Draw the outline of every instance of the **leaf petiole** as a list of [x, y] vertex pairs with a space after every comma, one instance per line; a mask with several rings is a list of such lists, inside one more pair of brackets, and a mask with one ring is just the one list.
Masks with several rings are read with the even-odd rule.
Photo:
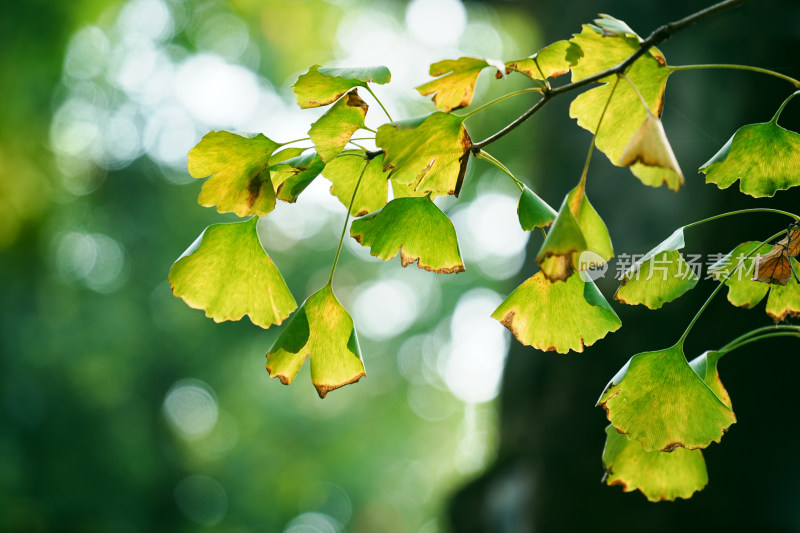
[[729, 64], [699, 64], [695, 65], [671, 66], [669, 67], [673, 72], [682, 71], [708, 69], [729, 69], [750, 71], [764, 74], [776, 77], [787, 81], [792, 84], [797, 88], [800, 88], [800, 81], [786, 75], [767, 69], [745, 65]]
[[789, 212], [770, 208], [753, 208], [749, 209], [737, 210], [720, 214], [697, 221], [685, 225], [683, 228], [688, 229], [702, 224], [708, 222], [734, 215], [750, 213], [771, 213], [784, 215], [793, 218], [796, 222], [800, 222], [800, 216], [794, 214]]
[[746, 333], [731, 341], [717, 351], [725, 354], [753, 342], [770, 338], [784, 336], [793, 336], [800, 337], [800, 326], [788, 325], [778, 325], [759, 328]]
[[365, 157], [365, 162], [355, 186], [353, 192], [347, 211], [345, 220], [335, 256], [333, 262], [328, 282], [328, 284], [332, 284], [333, 277], [337, 266], [349, 220], [353, 204], [361, 182], [367, 167], [369, 163], [369, 159]]
[[369, 86], [370, 85], [366, 85], [367, 90], [377, 102], [382, 109], [391, 123], [393, 120], [387, 109], [385, 107], [381, 101], [375, 94]]
[[796, 96], [800, 93], [800, 91], [796, 91], [785, 99], [776, 112], [774, 116], [770, 121], [772, 124], [776, 124], [782, 112], [787, 104]]
[[472, 153], [476, 158], [481, 159], [490, 163], [499, 169], [509, 177], [516, 185], [520, 191], [523, 191], [525, 185], [513, 175], [510, 170], [506, 167], [498, 160], [483, 150], [480, 150]]
[[542, 90], [539, 86], [534, 88], [528, 88], [517, 91], [504, 95], [482, 105], [471, 111], [470, 112], [460, 116], [465, 120], [480, 112], [493, 105], [501, 102], [509, 98], [522, 94], [531, 92], [535, 92], [542, 93]]

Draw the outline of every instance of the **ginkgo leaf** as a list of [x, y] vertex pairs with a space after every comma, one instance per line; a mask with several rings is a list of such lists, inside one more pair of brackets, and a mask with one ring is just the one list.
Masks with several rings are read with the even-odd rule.
[[651, 309], [658, 309], [665, 303], [673, 301], [695, 287], [698, 281], [697, 273], [687, 264], [679, 250], [685, 246], [683, 228], [681, 227], [665, 240], [638, 260], [623, 276], [621, 284], [615, 295], [615, 299], [623, 303], [632, 305], [641, 304]]
[[695, 372], [727, 407], [732, 409], [732, 403], [729, 395], [727, 391], [724, 387], [719, 377], [717, 366], [719, 360], [724, 354], [724, 352], [714, 351], [707, 351], [689, 362], [689, 364]]
[[366, 375], [355, 328], [351, 317], [337, 299], [329, 283], [306, 300], [294, 315], [268, 352], [266, 367], [271, 377], [278, 377], [283, 384], [288, 385], [293, 381], [306, 358], [310, 356], [312, 381], [320, 397], [324, 398], [329, 391], [357, 381]]
[[518, 218], [522, 229], [526, 231], [530, 231], [537, 227], [546, 227], [551, 225], [557, 215], [556, 211], [530, 189], [526, 186], [524, 186], [519, 199], [517, 208]]
[[383, 155], [381, 154], [367, 161], [361, 156], [361, 152], [346, 152], [346, 153], [330, 162], [323, 171], [323, 175], [332, 182], [331, 193], [339, 199], [346, 208], [350, 205], [354, 189], [363, 170], [363, 175], [350, 211], [351, 215], [358, 217], [374, 212], [387, 204], [389, 184], [388, 173], [383, 170]]
[[370, 254], [386, 261], [391, 259], [400, 252], [402, 266], [407, 266], [416, 260], [419, 268], [439, 273], [456, 273], [464, 271], [454, 227], [447, 217], [433, 202], [429, 196], [419, 197], [396, 198], [376, 213], [354, 221], [351, 226], [350, 235], [361, 244], [370, 248]]
[[520, 343], [544, 351], [556, 351], [563, 354], [571, 351], [582, 352], [585, 345], [589, 346], [621, 327], [620, 319], [596, 287], [592, 281], [585, 282], [577, 272], [561, 283], [553, 283], [547, 280], [542, 272], [538, 272], [513, 291], [491, 315], [509, 329]]
[[325, 168], [325, 164], [316, 152], [311, 153], [290, 159], [269, 167], [277, 198], [286, 202], [293, 203], [306, 188]]
[[726, 144], [706, 163], [699, 170], [706, 175], [706, 182], [715, 184], [721, 189], [729, 188], [738, 179], [740, 191], [754, 197], [771, 197], [778, 191], [800, 185], [800, 134], [783, 128], [776, 123], [777, 115], [771, 122], [742, 126]]
[[229, 320], [239, 320], [246, 314], [254, 324], [266, 328], [273, 324], [280, 324], [297, 306], [280, 273], [261, 245], [257, 232], [257, 217], [247, 221], [209, 226], [181, 256], [172, 266], [169, 273], [169, 280], [174, 295], [182, 298], [191, 307], [205, 310], [207, 316], [218, 322]]
[[327, 105], [334, 102], [351, 89], [355, 87], [367, 87], [367, 83], [385, 84], [390, 82], [391, 76], [389, 69], [383, 66], [356, 68], [333, 68], [316, 65], [311, 67], [308, 72], [300, 76], [293, 86], [293, 90], [296, 96], [297, 104], [302, 108], [309, 108]]
[[[604, 109], [603, 122], [595, 141], [597, 148], [605, 154], [613, 164], [618, 165], [625, 148], [645, 120], [647, 112], [639, 96], [630, 83], [612, 76], [601, 80], [604, 84], [586, 91], [575, 98], [570, 106], [570, 116], [577, 119], [580, 126], [594, 133]], [[622, 31], [624, 23], [610, 17], [595, 20], [598, 26], [584, 25], [581, 33], [574, 35], [571, 41], [582, 49], [583, 55], [572, 68], [572, 81], [577, 81], [615, 66], [623, 61], [639, 48], [640, 38], [631, 31]], [[660, 117], [667, 78], [672, 71], [666, 64], [663, 54], [657, 48], [650, 48], [648, 52], [634, 62], [624, 74], [637, 88], [653, 115]], [[665, 182], [669, 188], [677, 191], [683, 182], [682, 176], [670, 168], [648, 166], [640, 161], [630, 166], [631, 172], [646, 185], [657, 187]], [[614, 95], [609, 102], [612, 89]]]
[[307, 148], [295, 147], [287, 148], [282, 150], [274, 152], [269, 159], [269, 165], [272, 166], [300, 156], [307, 150]]
[[569, 72], [571, 67], [576, 64], [583, 53], [579, 46], [566, 40], [561, 40], [549, 45], [530, 57], [507, 62], [506, 67], [507, 72], [517, 71], [535, 80], [542, 80], [552, 77], [554, 78]]
[[[766, 283], [752, 279], [756, 276], [755, 269], [758, 256], [769, 254], [773, 247], [765, 244], [759, 248], [758, 253], [753, 253], [760, 243], [746, 242], [738, 246], [732, 251], [709, 268], [709, 273], [713, 274], [715, 279], [723, 280], [728, 287], [727, 300], [736, 307], [752, 308], [761, 302], [769, 292], [765, 311], [776, 323], [790, 316], [800, 316], [800, 285], [792, 276], [784, 286]], [[800, 264], [793, 257], [791, 261], [795, 271], [800, 275]], [[729, 272], [733, 273], [728, 277]]]
[[391, 179], [389, 181], [391, 185], [393, 197], [395, 198], [416, 197], [426, 196], [429, 193], [419, 192], [415, 191], [410, 185], [397, 183], [395, 180]]
[[617, 430], [640, 442], [645, 450], [670, 451], [682, 447], [690, 449], [705, 448], [712, 442], [718, 442], [728, 427], [736, 421], [733, 413], [693, 370], [686, 360], [680, 344], [666, 349], [636, 354], [628, 361], [606, 387], [597, 404], [604, 406], [609, 420]]
[[489, 67], [495, 67], [498, 77], [502, 77], [506, 66], [501, 62], [492, 60], [469, 57], [462, 57], [458, 59], [449, 59], [436, 62], [430, 66], [429, 75], [438, 78], [415, 88], [423, 97], [434, 93], [433, 100], [437, 109], [447, 112], [468, 106], [472, 100], [478, 76], [483, 69]]
[[612, 424], [606, 427], [606, 441], [603, 452], [603, 462], [606, 473], [605, 481], [609, 486], [620, 485], [626, 493], [639, 489], [649, 501], [673, 501], [678, 498], [689, 499], [694, 492], [701, 490], [707, 485], [708, 477], [704, 458], [701, 451], [680, 448], [670, 452], [646, 451], [639, 442], [617, 431]]
[[197, 178], [211, 176], [203, 185], [197, 202], [204, 206], [216, 206], [219, 213], [232, 212], [241, 217], [252, 215], [264, 216], [273, 210], [275, 205], [275, 194], [269, 173], [266, 169], [271, 155], [280, 145], [261, 134], [252, 138], [248, 138], [225, 131], [212, 131], [205, 135], [201, 141], [188, 152], [188, 170], [191, 176]]
[[[536, 260], [545, 276], [552, 281], [561, 281], [570, 276], [575, 269], [584, 270], [593, 266], [599, 266], [613, 257], [613, 249], [607, 227], [586, 197], [583, 182], [566, 195], [551, 228], [537, 255]], [[579, 257], [584, 252], [591, 252], [596, 258], [591, 262], [579, 261]]]
[[338, 101], [312, 125], [309, 131], [309, 135], [316, 148], [316, 150], [323, 162], [328, 163], [342, 151], [354, 133], [364, 126], [364, 120], [369, 106], [358, 96], [357, 89], [353, 89], [343, 98]]
[[676, 158], [668, 141], [660, 119], [647, 110], [645, 120], [627, 144], [617, 164], [624, 167], [631, 166], [639, 162], [646, 166], [670, 169], [680, 177], [682, 183], [683, 175]]
[[429, 115], [405, 121], [400, 121], [382, 125], [377, 131], [376, 142], [377, 146], [384, 150], [384, 170], [393, 169], [392, 179], [401, 184], [409, 185], [415, 192], [422, 193], [430, 192], [438, 196], [453, 194], [458, 196], [466, 173], [472, 142], [463, 124], [464, 117], [440, 112], [435, 112]]

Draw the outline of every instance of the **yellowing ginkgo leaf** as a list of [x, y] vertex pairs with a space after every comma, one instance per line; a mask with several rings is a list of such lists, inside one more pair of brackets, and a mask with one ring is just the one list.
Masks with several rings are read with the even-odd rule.
[[651, 167], [658, 167], [673, 170], [683, 182], [683, 175], [676, 158], [668, 141], [660, 119], [654, 115], [648, 110], [644, 121], [627, 144], [617, 164], [621, 166], [631, 166], [638, 163]]
[[[358, 217], [374, 212], [384, 206], [387, 202], [389, 185], [388, 172], [383, 171], [383, 153], [365, 162], [361, 152], [345, 152], [328, 164], [323, 171], [323, 175], [332, 182], [331, 192], [347, 208], [352, 200], [351, 215]], [[353, 192], [361, 175], [361, 180], [354, 201]]]
[[321, 173], [325, 166], [319, 154], [312, 152], [307, 154], [283, 161], [269, 167], [277, 198], [288, 203], [294, 203], [298, 197], [315, 178]]
[[681, 347], [676, 345], [667, 349], [640, 353], [633, 356], [607, 385], [597, 404], [604, 406], [609, 420], [617, 430], [640, 442], [646, 451], [670, 451], [682, 447], [690, 449], [705, 448], [712, 442], [718, 442], [728, 427], [737, 420], [733, 413], [695, 372], [686, 360]]
[[309, 108], [323, 106], [334, 102], [351, 89], [355, 87], [367, 87], [367, 83], [387, 84], [391, 79], [391, 75], [388, 69], [384, 66], [357, 68], [333, 68], [316, 65], [310, 68], [308, 72], [300, 76], [293, 86], [299, 108]]
[[507, 72], [517, 71], [535, 80], [542, 80], [553, 77], [554, 78], [569, 72], [571, 67], [576, 64], [583, 53], [579, 46], [563, 39], [549, 45], [532, 56], [527, 58], [506, 62], [506, 68]]
[[212, 131], [205, 135], [201, 141], [188, 152], [188, 169], [191, 177], [200, 178], [211, 176], [203, 185], [198, 201], [203, 206], [216, 206], [219, 213], [232, 212], [241, 217], [252, 215], [265, 216], [275, 208], [275, 194], [269, 173], [266, 169], [271, 155], [280, 145], [261, 134], [252, 139], [224, 131]]
[[391, 178], [398, 183], [408, 185], [417, 193], [432, 193], [438, 196], [453, 194], [458, 197], [466, 171], [472, 142], [463, 124], [463, 117], [435, 111], [433, 114], [405, 121], [400, 121], [382, 125], [377, 131], [376, 142], [377, 146], [384, 150], [384, 170], [393, 169]]
[[332, 286], [328, 284], [308, 298], [292, 317], [267, 354], [266, 368], [271, 377], [278, 377], [283, 384], [288, 385], [293, 381], [306, 358], [310, 356], [312, 381], [320, 397], [324, 398], [329, 391], [357, 381], [366, 375], [355, 329], [352, 319], [333, 293]]
[[261, 246], [257, 232], [257, 217], [250, 220], [236, 223], [210, 225], [170, 268], [169, 279], [174, 295], [182, 298], [191, 307], [205, 310], [207, 316], [218, 322], [229, 320], [238, 320], [247, 314], [254, 324], [266, 328], [273, 324], [280, 324], [297, 306], [279, 271]]
[[423, 97], [434, 93], [433, 100], [437, 109], [447, 112], [467, 106], [471, 103], [473, 96], [477, 79], [483, 69], [491, 66], [495, 67], [498, 77], [502, 77], [505, 69], [504, 63], [487, 59], [482, 59], [470, 57], [462, 57], [458, 59], [449, 59], [440, 61], [431, 65], [429, 72], [430, 76], [438, 78], [415, 88]]
[[309, 135], [316, 148], [317, 152], [324, 163], [329, 162], [342, 151], [354, 133], [364, 126], [364, 120], [369, 106], [358, 96], [357, 89], [353, 89], [343, 98], [338, 101], [312, 125], [309, 131]]
[[399, 250], [401, 257], [401, 263], [404, 267], [416, 261], [419, 268], [439, 273], [456, 273], [464, 271], [454, 227], [445, 214], [427, 197], [416, 197], [397, 198], [388, 203], [383, 209], [371, 215], [354, 221], [351, 226], [350, 235], [361, 244], [370, 248], [370, 254], [386, 261], [396, 256]]
[[584, 282], [576, 272], [564, 282], [554, 283], [547, 280], [542, 273], [538, 272], [513, 291], [492, 315], [512, 332], [520, 343], [544, 351], [556, 351], [563, 354], [570, 351], [582, 352], [584, 348], [605, 337], [608, 332], [616, 331], [621, 325], [620, 319], [592, 282]]

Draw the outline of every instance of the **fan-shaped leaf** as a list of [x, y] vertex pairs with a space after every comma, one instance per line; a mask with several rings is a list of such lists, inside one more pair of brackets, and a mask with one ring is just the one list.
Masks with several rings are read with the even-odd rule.
[[701, 450], [677, 449], [671, 452], [646, 451], [638, 441], [631, 439], [626, 435], [620, 433], [610, 424], [606, 429], [607, 437], [603, 453], [603, 461], [606, 472], [605, 482], [609, 485], [621, 485], [625, 493], [638, 489], [651, 501], [673, 501], [677, 498], [690, 498], [694, 492], [701, 490], [707, 485], [708, 477], [705, 462]]
[[261, 134], [252, 138], [248, 138], [225, 131], [212, 131], [205, 135], [201, 141], [188, 152], [188, 171], [195, 179], [211, 176], [203, 185], [198, 201], [203, 206], [216, 206], [219, 213], [232, 212], [241, 217], [252, 215], [264, 216], [273, 210], [275, 205], [275, 194], [269, 173], [266, 169], [271, 155], [280, 145]]
[[530, 231], [537, 227], [546, 227], [552, 224], [557, 214], [553, 208], [526, 186], [524, 186], [519, 199], [517, 208], [518, 218], [522, 229], [526, 231]]
[[463, 124], [463, 117], [440, 112], [435, 112], [429, 115], [405, 121], [394, 122], [380, 126], [376, 138], [376, 144], [385, 151], [384, 170], [393, 169], [392, 179], [401, 184], [409, 185], [415, 192], [422, 193], [430, 192], [438, 196], [452, 194], [458, 196], [465, 176], [472, 142]]
[[327, 105], [334, 102], [351, 89], [358, 86], [366, 87], [369, 82], [380, 84], [387, 84], [391, 79], [391, 75], [388, 69], [384, 66], [357, 68], [332, 68], [316, 65], [311, 67], [308, 72], [300, 76], [293, 87], [298, 105], [302, 108], [309, 108]]
[[651, 309], [659, 309], [663, 304], [674, 300], [696, 286], [698, 279], [697, 275], [689, 266], [678, 251], [685, 246], [683, 228], [679, 228], [668, 238], [646, 254], [631, 267], [625, 274], [615, 296], [616, 300], [630, 305], [641, 304]]
[[174, 295], [183, 298], [190, 307], [205, 310], [207, 316], [218, 322], [226, 320], [238, 320], [247, 314], [254, 324], [266, 328], [273, 324], [280, 324], [297, 306], [279, 271], [261, 246], [257, 232], [257, 217], [250, 220], [236, 223], [210, 225], [170, 268], [169, 279]]
[[370, 248], [370, 254], [386, 261], [396, 256], [399, 250], [401, 257], [401, 263], [404, 267], [416, 261], [419, 268], [439, 273], [456, 273], [464, 271], [454, 227], [445, 214], [427, 197], [417, 197], [397, 198], [388, 203], [383, 209], [376, 213], [354, 221], [351, 226], [350, 235], [361, 244]]
[[491, 315], [512, 332], [519, 342], [543, 351], [556, 351], [563, 354], [569, 351], [583, 352], [583, 348], [605, 337], [608, 332], [616, 331], [622, 325], [619, 318], [592, 282], [584, 282], [577, 272], [563, 282], [555, 283], [548, 281], [540, 271], [527, 280], [510, 294]]
[[309, 135], [316, 148], [318, 154], [325, 163], [329, 162], [342, 151], [354, 133], [364, 126], [364, 120], [369, 106], [358, 96], [357, 89], [353, 89], [343, 98], [338, 101], [312, 125], [309, 131]]
[[381, 154], [367, 162], [363, 157], [357, 157], [361, 152], [349, 152], [328, 163], [323, 172], [324, 176], [332, 182], [331, 193], [339, 199], [345, 207], [349, 206], [356, 185], [363, 168], [364, 173], [350, 212], [353, 216], [359, 217], [377, 210], [386, 204], [388, 196], [388, 172], [383, 171], [383, 155]]
[[[640, 38], [620, 21], [607, 16], [595, 21], [599, 26], [584, 25], [581, 33], [574, 36], [570, 41], [581, 48], [583, 55], [572, 68], [572, 80], [576, 81], [601, 72], [622, 62], [639, 48]], [[644, 122], [647, 112], [635, 90], [627, 82], [620, 80], [607, 107], [596, 143], [597, 148], [603, 152], [613, 164], [618, 165], [625, 148]], [[660, 117], [666, 83], [671, 70], [666, 64], [663, 54], [655, 48], [651, 48], [648, 53], [637, 59], [624, 75], [636, 86], [654, 115]], [[577, 119], [580, 126], [594, 133], [617, 78], [604, 78], [602, 85], [586, 91], [574, 99], [570, 107], [570, 116]], [[647, 185], [657, 187], [664, 183], [670, 188], [677, 191], [683, 182], [683, 177], [672, 169], [646, 165], [640, 161], [630, 167], [634, 175]]]
[[[613, 247], [605, 224], [588, 200], [584, 190], [584, 185], [580, 184], [567, 195], [562, 203], [552, 227], [537, 255], [536, 260], [545, 276], [551, 281], [564, 280], [576, 269], [583, 270], [593, 266], [599, 266], [613, 257]], [[595, 261], [578, 264], [578, 258], [582, 252], [591, 252], [596, 255]]]
[[671, 170], [683, 180], [683, 175], [676, 158], [668, 141], [660, 119], [654, 115], [648, 110], [644, 121], [625, 147], [618, 163], [619, 166], [631, 166], [639, 162], [648, 167], [658, 167]]
[[727, 428], [736, 421], [734, 414], [690, 367], [680, 346], [676, 345], [668, 349], [641, 353], [633, 356], [606, 387], [598, 403], [605, 408], [609, 420], [617, 430], [640, 442], [646, 451], [670, 451], [680, 447], [691, 449], [705, 448], [712, 442], [718, 442]]
[[415, 88], [423, 97], [434, 93], [433, 100], [437, 109], [447, 112], [467, 106], [471, 103], [473, 96], [477, 79], [483, 69], [492, 66], [497, 70], [497, 77], [502, 77], [506, 66], [501, 62], [492, 60], [469, 57], [462, 57], [458, 59], [449, 59], [440, 61], [431, 65], [429, 72], [430, 76], [439, 78]]
[[712, 351], [707, 351], [688, 363], [695, 372], [706, 384], [722, 402], [723, 404], [732, 409], [732, 403], [729, 395], [727, 391], [720, 380], [717, 365], [724, 352]]
[[738, 179], [740, 191], [754, 197], [763, 197], [772, 196], [778, 191], [800, 185], [800, 134], [784, 129], [775, 122], [748, 125], [740, 128], [718, 153], [701, 167], [700, 171], [706, 174], [706, 182], [716, 184], [721, 190], [729, 187]]
[[294, 315], [266, 355], [267, 359], [266, 367], [271, 377], [278, 377], [283, 384], [289, 385], [293, 381], [306, 358], [310, 356], [312, 381], [320, 397], [324, 398], [329, 391], [357, 381], [366, 375], [354, 325], [350, 316], [334, 295], [331, 285], [328, 284], [308, 298]]
[[566, 40], [561, 40], [549, 45], [530, 57], [518, 60], [506, 62], [506, 72], [516, 71], [536, 80], [543, 80], [550, 77], [554, 78], [569, 72], [571, 66], [575, 65], [582, 54], [580, 47]]
[[290, 159], [269, 167], [278, 200], [293, 203], [306, 188], [325, 168], [325, 164], [317, 153], [313, 152]]

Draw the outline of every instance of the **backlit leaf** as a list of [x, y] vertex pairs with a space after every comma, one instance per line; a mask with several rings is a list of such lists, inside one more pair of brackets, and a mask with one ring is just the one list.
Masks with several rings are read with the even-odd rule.
[[323, 171], [323, 175], [332, 182], [331, 193], [339, 199], [345, 207], [349, 207], [354, 189], [364, 166], [367, 165], [350, 212], [354, 216], [359, 217], [377, 210], [386, 204], [388, 197], [388, 172], [383, 172], [383, 155], [381, 154], [367, 162], [364, 158], [356, 155], [362, 153], [353, 151], [346, 153], [329, 163]]
[[517, 208], [518, 218], [522, 229], [526, 231], [530, 231], [537, 227], [546, 227], [552, 224], [557, 214], [553, 208], [526, 186], [525, 185], [519, 199]]
[[505, 63], [507, 72], [516, 71], [524, 74], [533, 79], [542, 80], [552, 77], [554, 78], [567, 73], [583, 54], [579, 46], [566, 40], [562, 40], [551, 44], [530, 57]]
[[369, 82], [380, 84], [387, 84], [391, 79], [391, 75], [388, 69], [384, 66], [357, 68], [332, 68], [315, 65], [310, 68], [308, 72], [300, 76], [293, 87], [298, 105], [302, 108], [309, 108], [327, 105], [334, 102], [351, 89], [355, 87], [366, 87]]
[[415, 88], [423, 97], [434, 93], [433, 100], [437, 109], [447, 112], [467, 106], [471, 103], [473, 96], [477, 79], [483, 69], [491, 66], [495, 67], [498, 77], [502, 76], [505, 70], [504, 63], [491, 60], [468, 57], [462, 57], [458, 59], [449, 59], [440, 61], [431, 65], [429, 72], [430, 76], [438, 78]]
[[238, 320], [247, 314], [254, 324], [267, 328], [273, 324], [280, 324], [297, 306], [280, 273], [261, 245], [257, 233], [257, 218], [237, 223], [210, 225], [170, 268], [169, 279], [174, 295], [182, 298], [191, 307], [205, 310], [207, 316], [218, 322], [226, 320]]
[[[613, 249], [607, 229], [603, 221], [588, 200], [584, 190], [585, 185], [581, 184], [568, 193], [564, 200], [553, 224], [537, 255], [536, 260], [545, 276], [552, 281], [563, 280], [570, 276], [575, 269], [584, 270], [592, 266], [599, 266], [613, 257]], [[592, 252], [592, 261], [588, 263], [578, 261], [583, 252]]]
[[308, 298], [290, 320], [267, 354], [266, 368], [271, 377], [278, 377], [283, 384], [288, 385], [293, 381], [306, 358], [310, 356], [312, 381], [320, 397], [324, 398], [329, 391], [357, 381], [366, 375], [354, 325], [350, 316], [333, 293], [332, 286], [328, 284]]
[[695, 372], [728, 408], [732, 408], [730, 396], [720, 380], [717, 367], [717, 363], [724, 353], [716, 351], [707, 351], [689, 362], [690, 365]]
[[394, 169], [391, 180], [411, 186], [415, 192], [422, 193], [430, 192], [438, 196], [453, 194], [458, 196], [465, 176], [472, 142], [463, 124], [463, 117], [440, 112], [413, 119], [385, 124], [379, 127], [376, 138], [376, 145], [385, 151], [384, 169]]
[[205, 135], [201, 141], [188, 152], [188, 170], [191, 176], [197, 178], [211, 176], [203, 185], [197, 202], [204, 206], [216, 206], [219, 213], [232, 212], [241, 217], [252, 215], [264, 216], [273, 210], [275, 205], [275, 194], [269, 173], [266, 169], [271, 155], [280, 145], [261, 134], [249, 138], [223, 131], [212, 131]]
[[725, 430], [736, 421], [734, 414], [714, 393], [689, 365], [680, 346], [676, 345], [668, 349], [639, 353], [631, 358], [606, 387], [598, 403], [604, 407], [609, 420], [617, 430], [640, 442], [646, 451], [670, 451], [682, 447], [690, 449], [705, 448], [712, 442], [719, 442]]
[[[709, 272], [713, 274], [715, 279], [722, 280], [733, 270], [733, 274], [724, 283], [728, 286], [727, 300], [737, 307], [753, 308], [769, 293], [766, 306], [766, 311], [777, 323], [789, 316], [800, 316], [800, 286], [792, 276], [784, 286], [766, 283], [754, 280], [757, 253], [748, 256], [760, 243], [752, 242], [746, 242], [738, 246], [730, 253], [709, 268]], [[758, 254], [763, 255], [768, 254], [773, 248], [769, 245], [764, 245], [759, 249]], [[791, 263], [798, 274], [800, 274], [800, 264], [795, 259], [791, 259]]]
[[316, 152], [309, 153], [287, 160], [270, 167], [272, 182], [275, 188], [277, 198], [283, 201], [291, 203], [295, 202], [297, 198], [305, 189], [325, 168], [325, 164]]
[[665, 303], [675, 300], [691, 289], [695, 287], [698, 281], [697, 275], [685, 261], [679, 251], [685, 246], [683, 228], [679, 228], [668, 238], [646, 254], [633, 265], [624, 275], [620, 286], [615, 296], [616, 300], [630, 305], [641, 304], [651, 309], [658, 309]]
[[592, 282], [584, 282], [577, 272], [562, 282], [550, 282], [539, 271], [513, 291], [492, 315], [512, 332], [519, 342], [543, 351], [556, 351], [563, 354], [571, 351], [582, 352], [584, 348], [605, 337], [608, 332], [616, 331], [621, 325], [620, 319]]
[[706, 182], [716, 184], [721, 190], [729, 187], [738, 179], [740, 191], [754, 197], [765, 197], [772, 196], [778, 191], [800, 185], [800, 134], [783, 128], [774, 121], [749, 125], [740, 128], [726, 144], [707, 162], [700, 169], [706, 176]]
[[404, 267], [416, 261], [419, 268], [439, 273], [456, 273], [464, 271], [454, 227], [445, 214], [427, 197], [418, 197], [396, 198], [376, 213], [354, 221], [351, 226], [350, 235], [361, 244], [370, 248], [370, 254], [385, 261], [394, 258], [400, 251], [401, 263]]
[[[594, 133], [616, 81], [617, 86], [606, 110], [596, 142], [596, 147], [605, 154], [613, 164], [618, 165], [625, 148], [644, 122], [647, 112], [639, 97], [629, 83], [612, 76], [602, 80], [604, 84], [584, 92], [574, 99], [570, 107], [570, 116], [577, 119], [580, 126]], [[584, 25], [581, 33], [574, 36], [571, 41], [582, 49], [583, 55], [572, 68], [572, 81], [577, 81], [615, 66], [623, 61], [638, 49], [640, 40], [636, 33], [621, 30], [627, 25], [609, 17], [595, 21], [600, 26]], [[663, 97], [667, 79], [671, 71], [660, 51], [652, 47], [648, 53], [637, 59], [624, 75], [636, 86], [650, 109], [655, 116], [660, 116], [663, 105]], [[646, 165], [638, 161], [629, 168], [646, 185], [657, 187], [664, 183], [676, 192], [683, 182], [683, 177], [672, 169]]]
[[701, 490], [707, 485], [708, 477], [705, 462], [701, 451], [680, 448], [670, 452], [646, 451], [639, 442], [617, 431], [612, 424], [606, 427], [607, 438], [603, 452], [603, 461], [606, 472], [605, 482], [609, 485], [620, 485], [626, 493], [639, 489], [649, 501], [673, 501], [677, 498], [689, 499], [694, 492]]
[[660, 119], [648, 111], [645, 120], [627, 144], [618, 162], [618, 166], [629, 166], [639, 163], [649, 167], [658, 167], [671, 170], [683, 180], [683, 175], [676, 158], [668, 141]]
[[318, 154], [325, 163], [329, 162], [342, 151], [354, 133], [364, 126], [364, 120], [369, 106], [358, 96], [357, 89], [353, 89], [343, 98], [338, 101], [312, 125], [309, 131], [309, 135], [316, 148]]

